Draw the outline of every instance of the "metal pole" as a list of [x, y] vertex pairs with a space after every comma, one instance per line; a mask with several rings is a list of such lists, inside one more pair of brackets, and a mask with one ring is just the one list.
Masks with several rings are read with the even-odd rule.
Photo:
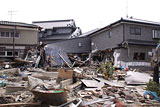
[[154, 81], [159, 84], [159, 64], [157, 64], [154, 66], [154, 70], [153, 81]]

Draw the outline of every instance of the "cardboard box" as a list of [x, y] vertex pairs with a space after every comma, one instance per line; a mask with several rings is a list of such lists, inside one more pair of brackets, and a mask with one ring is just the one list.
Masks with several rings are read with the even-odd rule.
[[63, 79], [69, 79], [73, 77], [73, 70], [71, 69], [59, 69], [58, 72], [58, 77], [62, 78]]

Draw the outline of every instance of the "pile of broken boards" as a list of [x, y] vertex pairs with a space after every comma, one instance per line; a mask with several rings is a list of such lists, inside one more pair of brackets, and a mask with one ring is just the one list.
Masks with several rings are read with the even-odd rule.
[[[0, 92], [0, 107], [16, 106], [25, 107], [29, 107], [33, 106], [38, 107], [56, 107], [54, 106], [63, 107], [110, 107], [108, 106], [117, 107], [122, 107], [126, 106], [130, 107], [143, 106], [160, 106], [160, 104], [158, 101], [144, 98], [143, 92], [145, 92], [146, 82], [148, 82], [150, 78], [147, 74], [136, 72], [131, 71], [123, 72], [116, 72], [115, 75], [116, 77], [127, 75], [124, 80], [107, 80], [103, 78], [103, 75], [97, 74], [96, 67], [90, 66], [91, 67], [71, 68], [54, 68], [47, 70], [36, 68], [26, 70], [22, 71], [18, 68], [0, 70], [0, 87], [1, 85]], [[143, 80], [142, 76], [145, 77]]]

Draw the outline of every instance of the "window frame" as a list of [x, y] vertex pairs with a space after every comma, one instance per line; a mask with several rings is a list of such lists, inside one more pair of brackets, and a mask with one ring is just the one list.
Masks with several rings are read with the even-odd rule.
[[[0, 56], [1, 57], [13, 57], [13, 52], [14, 51], [0, 51], [0, 52], [5, 54], [1, 55]], [[20, 55], [19, 51], [15, 51], [15, 56], [18, 57], [19, 57], [19, 53]], [[8, 55], [9, 52], [12, 53], [12, 54]]]
[[[13, 38], [14, 32], [12, 31], [13, 32], [9, 31], [0, 31], [0, 38]], [[16, 39], [20, 38], [20, 32], [16, 32], [15, 39]], [[3, 32], [3, 36], [1, 36], [2, 34]], [[8, 32], [9, 34], [10, 35], [7, 34]], [[17, 37], [17, 35], [18, 35], [18, 36]]]
[[0, 54], [0, 56], [5, 56], [5, 51], [0, 51], [0, 53], [4, 53], [4, 55], [2, 54]]
[[[133, 55], [133, 60], [138, 61], [145, 61], [146, 59], [146, 53], [144, 52], [134, 52]], [[143, 57], [139, 59], [138, 58], [138, 57]], [[138, 56], [138, 54], [139, 54], [139, 55]]]
[[10, 37], [10, 32], [5, 32], [5, 37], [8, 38]]
[[[152, 38], [155, 39], [160, 39], [160, 30], [158, 29], [152, 29]], [[157, 33], [158, 31], [158, 36], [156, 35]]]
[[[5, 32], [3, 31], [0, 32], [0, 37], [3, 38], [5, 38]], [[3, 37], [2, 35], [3, 32]]]
[[[141, 28], [137, 27], [130, 27], [130, 34], [133, 35], [141, 35], [142, 31], [141, 33]], [[138, 32], [138, 30], [139, 30], [139, 31]]]

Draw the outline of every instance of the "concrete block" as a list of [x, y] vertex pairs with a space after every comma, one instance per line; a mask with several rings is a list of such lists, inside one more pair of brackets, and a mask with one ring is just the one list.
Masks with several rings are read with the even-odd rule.
[[64, 80], [60, 82], [60, 86], [63, 88], [66, 86], [71, 85], [73, 83], [73, 79], [67, 79], [65, 80]]
[[120, 95], [118, 94], [114, 94], [115, 98], [120, 98]]

